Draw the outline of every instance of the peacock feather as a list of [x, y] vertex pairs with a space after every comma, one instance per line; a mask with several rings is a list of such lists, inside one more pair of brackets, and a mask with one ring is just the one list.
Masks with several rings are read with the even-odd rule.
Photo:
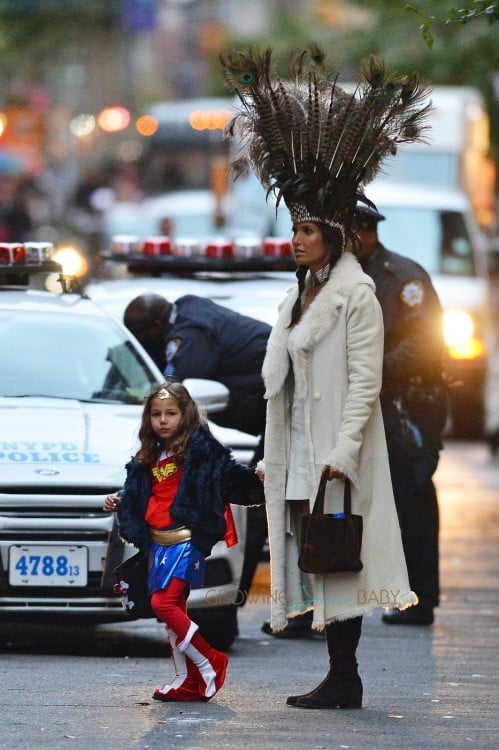
[[222, 73], [231, 90], [239, 96], [240, 108], [226, 130], [226, 137], [239, 139], [241, 153], [231, 166], [235, 177], [253, 169], [264, 186], [287, 204], [305, 205], [312, 215], [339, 222], [349, 231], [354, 208], [365, 187], [380, 171], [383, 160], [405, 142], [424, 140], [427, 116], [432, 104], [427, 102], [429, 90], [419, 82], [417, 75], [400, 76], [374, 54], [361, 64], [358, 84], [354, 92], [347, 92], [337, 82], [337, 76], [331, 73], [325, 51], [315, 41], [305, 48], [294, 52], [290, 61], [287, 78], [278, 77], [274, 70], [271, 48], [250, 48], [247, 53], [237, 52], [221, 56]]

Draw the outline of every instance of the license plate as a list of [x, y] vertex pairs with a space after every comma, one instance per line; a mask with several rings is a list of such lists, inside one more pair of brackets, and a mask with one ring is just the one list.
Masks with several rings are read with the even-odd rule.
[[38, 586], [84, 587], [87, 583], [87, 548], [83, 546], [19, 545], [12, 545], [9, 550], [9, 584], [15, 586]]

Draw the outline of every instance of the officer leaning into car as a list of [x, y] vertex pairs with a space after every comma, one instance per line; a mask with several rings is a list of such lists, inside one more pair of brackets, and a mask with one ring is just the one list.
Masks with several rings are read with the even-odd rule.
[[[266, 406], [261, 369], [271, 328], [268, 324], [235, 312], [208, 299], [194, 295], [183, 296], [172, 303], [159, 294], [146, 293], [130, 301], [124, 312], [124, 324], [139, 341], [165, 375], [182, 381], [192, 377], [216, 380], [224, 384], [229, 390], [229, 403], [223, 411], [210, 414], [210, 419], [218, 425], [260, 436], [260, 440], [250, 465], [254, 465], [262, 458], [266, 413]], [[265, 507], [248, 508], [245, 556], [238, 599], [240, 607], [244, 604], [267, 537], [267, 525]]]
[[386, 624], [427, 625], [433, 623], [433, 610], [439, 603], [439, 549], [438, 544], [439, 516], [436, 492], [432, 477], [437, 467], [442, 446], [441, 435], [446, 421], [447, 407], [446, 389], [442, 372], [443, 340], [442, 309], [436, 292], [426, 271], [415, 261], [386, 249], [378, 240], [377, 225], [386, 218], [372, 208], [358, 204], [354, 221], [354, 228], [361, 242], [360, 247], [354, 251], [366, 273], [372, 277], [376, 285], [376, 295], [382, 307], [385, 328], [383, 374], [381, 400], [394, 494], [400, 523], [411, 588], [419, 596], [419, 605], [404, 611], [393, 610], [382, 616]]

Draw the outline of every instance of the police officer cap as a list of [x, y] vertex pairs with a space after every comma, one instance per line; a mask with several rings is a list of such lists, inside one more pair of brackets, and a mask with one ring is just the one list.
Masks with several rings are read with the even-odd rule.
[[354, 219], [354, 226], [361, 229], [366, 229], [375, 228], [378, 222], [383, 220], [386, 218], [374, 208], [364, 204], [358, 203], [355, 210]]

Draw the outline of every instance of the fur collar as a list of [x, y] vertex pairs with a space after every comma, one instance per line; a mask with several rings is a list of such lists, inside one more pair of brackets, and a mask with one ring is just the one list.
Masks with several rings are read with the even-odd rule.
[[[313, 351], [321, 340], [333, 329], [337, 322], [341, 310], [345, 304], [353, 287], [359, 284], [368, 284], [374, 291], [375, 285], [371, 278], [363, 272], [353, 253], [345, 252], [334, 267], [327, 283], [312, 303], [296, 326], [295, 331], [297, 349], [303, 353]], [[291, 288], [279, 307], [279, 317], [269, 337], [266, 357], [263, 364], [262, 373], [266, 387], [265, 398], [271, 398], [281, 390], [289, 369], [289, 359], [287, 344], [290, 329], [288, 328], [292, 309], [297, 297], [298, 291], [296, 286]], [[308, 272], [305, 283], [307, 290], [311, 283], [311, 276]]]

